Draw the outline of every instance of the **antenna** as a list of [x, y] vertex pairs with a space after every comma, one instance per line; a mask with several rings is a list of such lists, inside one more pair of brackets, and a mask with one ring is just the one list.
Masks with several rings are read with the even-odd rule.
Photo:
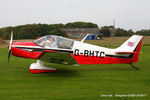
[[111, 37], [114, 36], [115, 32], [115, 19], [113, 19], [113, 26], [114, 27], [110, 28], [109, 29], [111, 33], [110, 35]]
[[80, 41], [82, 42], [86, 39], [89, 34], [88, 34]]
[[113, 25], [115, 29], [115, 19], [113, 19]]

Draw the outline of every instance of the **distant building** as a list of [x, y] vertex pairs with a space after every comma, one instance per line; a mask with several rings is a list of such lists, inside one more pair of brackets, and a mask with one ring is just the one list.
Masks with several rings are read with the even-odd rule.
[[74, 29], [60, 29], [67, 34], [70, 38], [82, 38], [87, 34], [93, 34], [93, 35], [101, 30], [99, 29], [101, 28], [78, 28]]

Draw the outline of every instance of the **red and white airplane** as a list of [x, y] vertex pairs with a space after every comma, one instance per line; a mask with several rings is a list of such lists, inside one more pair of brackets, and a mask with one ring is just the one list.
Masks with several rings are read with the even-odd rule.
[[11, 54], [18, 57], [29, 58], [34, 59], [38, 59], [37, 62], [30, 65], [30, 69], [31, 73], [39, 73], [55, 71], [57, 70], [55, 68], [45, 67], [44, 65], [44, 61], [45, 61], [53, 63], [72, 64], [70, 65], [77, 64], [130, 64], [133, 68], [137, 69], [139, 69], [131, 64], [133, 63], [138, 62], [140, 50], [143, 37], [144, 36], [134, 35], [131, 37], [119, 47], [114, 49], [98, 46], [86, 43], [82, 43], [86, 38], [88, 35], [81, 41], [77, 41], [63, 37], [59, 36], [51, 35], [47, 35], [40, 38], [32, 42], [13, 42], [13, 32], [11, 32], [11, 37], [9, 49], [8, 62], [10, 58], [10, 54]]

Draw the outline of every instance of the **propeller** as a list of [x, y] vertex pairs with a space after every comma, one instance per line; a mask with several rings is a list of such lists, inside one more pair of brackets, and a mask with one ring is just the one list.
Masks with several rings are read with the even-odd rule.
[[13, 31], [11, 31], [11, 35], [9, 47], [8, 58], [8, 64], [9, 62], [11, 53], [11, 49], [13, 38]]

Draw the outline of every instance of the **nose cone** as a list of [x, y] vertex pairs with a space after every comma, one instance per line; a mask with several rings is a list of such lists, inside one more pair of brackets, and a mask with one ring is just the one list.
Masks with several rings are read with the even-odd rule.
[[11, 54], [15, 56], [22, 56], [18, 54], [22, 54], [19, 52], [22, 52], [22, 50], [18, 48], [19, 46], [23, 47], [23, 46], [27, 47], [25, 46], [38, 46], [33, 42], [13, 42], [12, 45], [11, 50]]
[[[12, 53], [11, 54], [18, 57], [27, 58], [37, 59], [42, 52], [32, 52], [33, 48], [32, 50], [32, 46], [34, 48], [39, 47], [33, 42], [14, 42], [11, 49], [12, 51]], [[29, 51], [30, 50], [32, 51]]]

